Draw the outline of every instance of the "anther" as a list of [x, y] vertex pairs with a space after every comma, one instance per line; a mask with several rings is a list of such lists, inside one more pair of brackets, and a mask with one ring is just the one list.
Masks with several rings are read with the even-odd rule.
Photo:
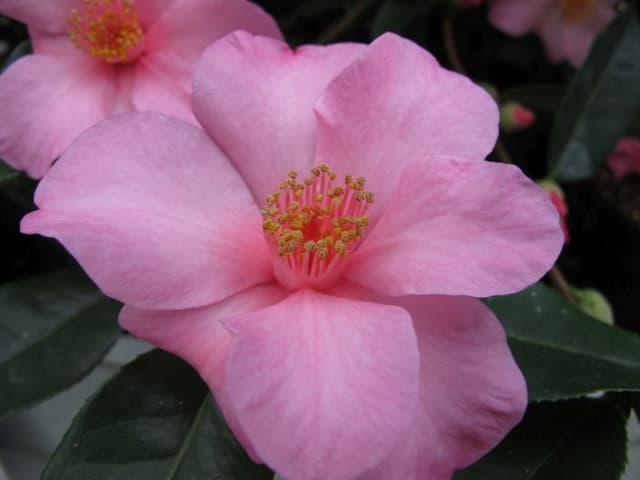
[[325, 164], [319, 164], [311, 169], [311, 176], [297, 183], [298, 173], [292, 169], [276, 191], [267, 197], [267, 206], [261, 210], [264, 219], [263, 228], [267, 242], [274, 253], [274, 272], [283, 285], [289, 288], [297, 288], [301, 286], [311, 286], [315, 288], [325, 288], [337, 278], [346, 264], [344, 260], [350, 252], [356, 249], [364, 234], [364, 229], [369, 223], [366, 211], [373, 198], [373, 193], [362, 191], [365, 184], [364, 177], [345, 176], [345, 186], [334, 186], [333, 182], [338, 175]]

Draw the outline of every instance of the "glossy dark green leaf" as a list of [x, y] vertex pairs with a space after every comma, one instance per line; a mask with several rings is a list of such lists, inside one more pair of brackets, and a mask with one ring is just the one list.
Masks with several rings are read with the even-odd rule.
[[619, 480], [625, 468], [627, 440], [626, 429], [626, 415], [614, 405], [604, 400], [583, 399], [565, 402], [535, 404], [530, 406], [522, 423], [513, 430], [497, 448], [475, 464], [455, 475], [454, 480], [566, 480], [570, 479], [591, 480]]
[[527, 380], [530, 400], [535, 401], [577, 397], [586, 394], [601, 391], [640, 391], [640, 336], [605, 324], [587, 315], [561, 298], [556, 292], [541, 284], [537, 284], [518, 294], [488, 299], [487, 304], [501, 321], [507, 332], [509, 344], [515, 357]]
[[160, 350], [155, 350], [140, 357], [126, 366], [95, 395], [78, 414], [43, 474], [43, 480], [155, 480], [159, 479], [168, 480], [271, 480], [274, 474], [264, 467], [253, 463], [232, 436], [205, 385], [194, 370], [177, 358]]
[[103, 357], [121, 333], [117, 323], [118, 304], [104, 297], [84, 275], [75, 271], [62, 271], [2, 285], [0, 291], [0, 417], [40, 401], [72, 385], [86, 375]]
[[605, 159], [619, 138], [626, 133], [640, 111], [640, 23], [634, 7], [629, 7], [598, 36], [588, 58], [571, 83], [556, 116], [550, 140], [549, 157], [549, 170], [551, 176], [563, 181], [580, 180], [592, 176]]

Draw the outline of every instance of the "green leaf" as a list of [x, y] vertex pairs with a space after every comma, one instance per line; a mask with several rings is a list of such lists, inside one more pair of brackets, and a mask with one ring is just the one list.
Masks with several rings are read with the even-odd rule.
[[0, 418], [18, 410], [43, 400], [79, 381], [101, 360], [121, 333], [116, 320], [119, 306], [111, 300], [105, 298], [85, 276], [76, 271], [62, 271], [2, 285], [0, 289], [0, 393]]
[[618, 139], [626, 133], [640, 112], [640, 25], [635, 6], [629, 6], [626, 12], [622, 13], [598, 36], [586, 61], [571, 83], [556, 116], [550, 140], [549, 159], [550, 176], [563, 181], [579, 180], [591, 177], [604, 161]]
[[29, 40], [24, 40], [17, 45], [11, 52], [8, 56], [5, 61], [0, 68], [0, 73], [7, 69], [10, 65], [23, 56], [32, 53], [32, 48], [31, 44]]
[[9, 182], [20, 177], [20, 172], [12, 169], [0, 160], [0, 185], [6, 182]]
[[206, 386], [195, 371], [179, 359], [163, 351], [155, 350], [128, 364], [95, 395], [78, 414], [43, 474], [42, 480], [105, 480], [109, 479], [156, 480], [236, 480], [240, 479], [271, 480], [273, 473], [251, 461], [229, 431]]
[[550, 112], [556, 111], [561, 102], [564, 93], [564, 89], [561, 85], [548, 83], [549, 84], [526, 84], [512, 87], [500, 93], [500, 99], [502, 102], [515, 101], [531, 109]]
[[455, 480], [563, 480], [569, 479], [592, 480], [618, 480], [624, 471], [626, 460], [627, 437], [626, 430], [626, 416], [614, 405], [604, 400], [593, 400], [585, 399], [565, 402], [536, 404], [530, 406], [521, 424], [514, 429], [497, 448], [475, 464], [454, 476]]
[[537, 284], [518, 294], [487, 299], [487, 303], [504, 325], [511, 349], [518, 364], [526, 377], [531, 401], [551, 400], [576, 397], [600, 391], [640, 391], [640, 336], [598, 321], [567, 302], [552, 290], [541, 284]]

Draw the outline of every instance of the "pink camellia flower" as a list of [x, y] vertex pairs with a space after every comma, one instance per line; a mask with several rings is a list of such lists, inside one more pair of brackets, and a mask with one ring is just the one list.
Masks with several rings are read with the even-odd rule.
[[500, 323], [481, 302], [471, 297], [512, 293], [537, 280], [551, 266], [563, 243], [557, 213], [540, 189], [513, 166], [483, 161], [494, 145], [498, 129], [498, 110], [491, 97], [464, 77], [441, 68], [431, 55], [407, 40], [387, 33], [370, 45], [305, 46], [292, 51], [281, 41], [237, 32], [214, 43], [203, 56], [194, 80], [194, 111], [205, 131], [156, 113], [127, 114], [104, 122], [80, 136], [41, 182], [35, 198], [40, 209], [24, 217], [21, 231], [58, 237], [105, 292], [126, 304], [119, 319], [124, 329], [188, 360], [209, 384], [232, 429], [254, 460], [266, 463], [289, 480], [369, 480], [446, 479], [487, 452], [520, 420], [527, 402], [525, 382], [510, 353]]
[[0, 0], [0, 13], [26, 23], [29, 28], [34, 53], [19, 60], [0, 76], [0, 109], [2, 116], [0, 127], [0, 157], [15, 168], [26, 171], [31, 177], [40, 178], [53, 162], [80, 132], [112, 114], [121, 112], [152, 110], [166, 113], [195, 123], [191, 108], [191, 84], [195, 65], [205, 47], [215, 40], [238, 28], [280, 38], [280, 33], [273, 19], [257, 6], [243, 0]]
[[620, 180], [630, 174], [640, 174], [640, 139], [633, 137], [622, 137], [617, 143], [613, 151], [607, 158], [607, 165], [613, 174], [616, 180]]
[[581, 65], [588, 53], [595, 36], [615, 15], [615, 7], [619, 0], [489, 0], [489, 20], [494, 26], [510, 35], [519, 36], [535, 31], [544, 42], [549, 59], [555, 63], [566, 59], [575, 66]]

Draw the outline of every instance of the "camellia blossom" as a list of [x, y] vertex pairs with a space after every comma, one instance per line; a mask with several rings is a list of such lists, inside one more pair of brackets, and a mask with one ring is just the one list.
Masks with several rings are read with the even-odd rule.
[[575, 66], [580, 66], [586, 57], [595, 37], [615, 15], [615, 7], [619, 0], [489, 0], [489, 20], [497, 28], [512, 36], [519, 36], [533, 32], [537, 33], [544, 42], [549, 59], [554, 62], [566, 60]]
[[31, 177], [40, 178], [53, 162], [80, 132], [112, 114], [129, 111], [158, 111], [196, 123], [191, 110], [192, 71], [203, 50], [213, 41], [237, 29], [280, 38], [280, 33], [273, 19], [256, 5], [240, 0], [0, 0], [0, 14], [15, 18], [28, 26], [34, 54], [22, 58], [9, 67], [0, 77], [0, 108], [3, 118], [0, 124], [0, 157], [16, 169], [24, 170]]
[[126, 303], [119, 320], [126, 330], [188, 360], [208, 383], [234, 433], [255, 461], [264, 462], [289, 480], [349, 479], [376, 480], [446, 479], [493, 448], [521, 418], [527, 402], [526, 384], [510, 353], [500, 322], [474, 297], [516, 292], [540, 278], [551, 266], [563, 245], [557, 212], [540, 189], [514, 166], [483, 161], [495, 143], [499, 123], [497, 107], [487, 93], [464, 77], [441, 68], [432, 56], [411, 42], [388, 33], [369, 45], [302, 46], [294, 51], [278, 40], [236, 32], [214, 43], [203, 56], [194, 81], [194, 111], [205, 131], [156, 113], [127, 114], [106, 121], [82, 134], [42, 180], [34, 198], [40, 209], [25, 216], [21, 231], [57, 237], [107, 294]]

